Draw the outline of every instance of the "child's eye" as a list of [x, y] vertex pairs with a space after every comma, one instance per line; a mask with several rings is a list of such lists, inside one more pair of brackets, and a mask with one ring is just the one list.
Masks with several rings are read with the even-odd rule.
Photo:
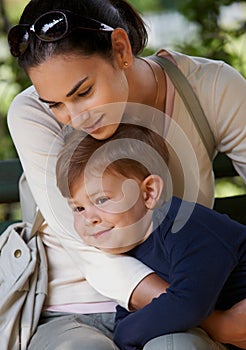
[[78, 207], [74, 207], [73, 210], [74, 212], [79, 213], [83, 211], [84, 209], [84, 207], [80, 206], [76, 206]]
[[96, 204], [99, 205], [101, 205], [105, 203], [105, 202], [109, 200], [109, 197], [103, 197], [99, 198], [96, 200]]

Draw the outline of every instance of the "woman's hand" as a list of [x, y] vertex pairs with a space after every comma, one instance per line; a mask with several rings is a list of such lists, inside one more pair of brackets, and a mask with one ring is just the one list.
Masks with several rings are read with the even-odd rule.
[[227, 344], [231, 344], [236, 346], [242, 349], [246, 349], [246, 298], [230, 308], [229, 310], [223, 311], [214, 311], [200, 326], [216, 341]]

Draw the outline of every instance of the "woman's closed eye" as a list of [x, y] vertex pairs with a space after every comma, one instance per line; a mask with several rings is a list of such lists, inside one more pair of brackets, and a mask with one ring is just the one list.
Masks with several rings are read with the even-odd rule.
[[79, 97], [83, 97], [88, 95], [91, 91], [92, 90], [92, 86], [90, 87], [85, 91], [80, 93], [78, 93], [78, 95]]
[[[78, 93], [77, 97], [79, 98], [87, 96], [91, 92], [92, 88], [93, 87], [89, 87], [86, 91], [79, 93]], [[50, 109], [58, 109], [60, 106], [61, 108], [62, 102], [56, 102], [54, 103], [49, 103], [48, 105]]]
[[58, 109], [61, 105], [62, 103], [61, 102], [57, 102], [57, 103], [48, 104], [48, 107], [51, 109]]

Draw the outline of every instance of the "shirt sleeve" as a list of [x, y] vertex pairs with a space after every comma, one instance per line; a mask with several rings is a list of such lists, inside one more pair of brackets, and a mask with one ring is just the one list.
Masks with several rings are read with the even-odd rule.
[[[120, 349], [135, 350], [143, 347], [148, 341], [161, 335], [187, 330], [200, 324], [203, 319], [205, 319], [214, 308], [221, 290], [225, 282], [236, 263], [235, 258], [224, 245], [207, 231], [198, 227], [191, 226], [186, 230], [186, 234], [178, 233], [170, 233], [171, 238], [169, 242], [165, 242], [165, 247], [168, 252], [168, 257], [170, 264], [170, 286], [165, 293], [156, 298], [149, 304], [145, 307], [135, 312], [127, 314], [118, 308], [118, 322], [116, 326], [114, 340]], [[198, 240], [192, 233], [199, 228]]]
[[202, 93], [200, 96], [200, 100], [204, 107], [204, 110], [208, 111], [207, 116], [214, 133], [216, 141], [216, 147], [218, 151], [225, 153], [231, 158], [234, 166], [246, 183], [246, 125], [245, 121], [246, 111], [246, 81], [244, 77], [232, 67], [224, 63], [222, 63], [218, 66], [216, 71], [212, 69], [207, 78], [211, 80], [210, 91], [205, 91], [205, 83], [202, 87]]
[[178, 53], [172, 53], [179, 66], [189, 81], [201, 104], [213, 133], [215, 140], [215, 147], [217, 151], [226, 153], [231, 159], [237, 172], [240, 174], [246, 183], [246, 125], [245, 121], [246, 105], [246, 80], [236, 69], [222, 61], [217, 61], [199, 57], [193, 57]]
[[20, 159], [33, 196], [47, 223], [46, 232], [50, 235], [54, 235], [81, 271], [81, 278], [85, 277], [90, 284], [101, 294], [116, 301], [127, 308], [130, 296], [133, 290], [142, 279], [153, 271], [147, 267], [136, 259], [130, 257], [105, 254], [97, 249], [84, 244], [75, 231], [73, 225], [72, 213], [66, 201], [60, 193], [56, 185], [56, 178], [55, 171], [57, 155], [64, 143], [64, 136], [65, 134], [63, 126], [57, 122], [49, 108], [38, 100], [37, 94], [32, 86], [15, 98], [10, 107], [8, 115], [8, 127]]

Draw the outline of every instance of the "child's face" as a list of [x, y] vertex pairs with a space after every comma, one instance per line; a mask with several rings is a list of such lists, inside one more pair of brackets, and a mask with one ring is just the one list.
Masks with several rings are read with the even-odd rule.
[[141, 187], [141, 181], [134, 179], [128, 179], [119, 174], [105, 173], [103, 177], [91, 176], [86, 181], [86, 186], [83, 179], [78, 179], [73, 189], [70, 204], [73, 209], [75, 228], [85, 243], [96, 247], [110, 253], [117, 254], [123, 253], [133, 248], [147, 238], [151, 231], [152, 216], [151, 211], [146, 208], [144, 198], [144, 194]]

